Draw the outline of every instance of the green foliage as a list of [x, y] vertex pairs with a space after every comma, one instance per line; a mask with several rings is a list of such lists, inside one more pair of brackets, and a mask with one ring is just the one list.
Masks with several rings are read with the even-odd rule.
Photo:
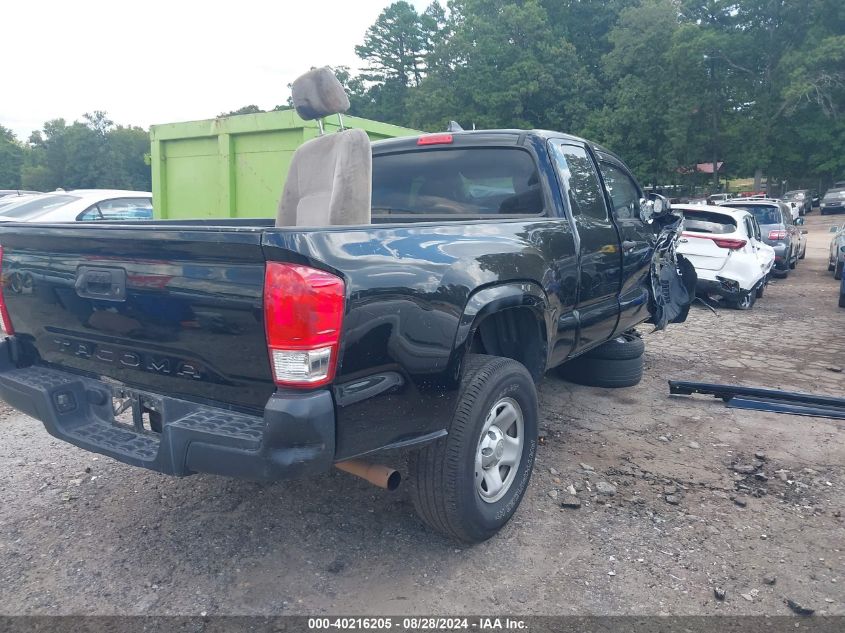
[[23, 164], [24, 150], [11, 131], [0, 124], [0, 189], [13, 189], [20, 188], [21, 174], [21, 168]]
[[844, 175], [842, 133], [845, 91], [845, 4], [838, 0], [505, 0], [451, 0], [446, 14], [438, 4], [418, 15], [408, 3], [396, 2], [384, 11], [356, 50], [366, 66], [359, 76], [345, 75], [355, 114], [428, 130], [440, 130], [453, 118], [466, 127], [545, 127], [586, 135], [618, 151], [645, 182], [678, 182], [680, 173], [698, 163], [724, 160], [729, 174], [742, 177], [761, 170], [777, 178], [830, 180]]
[[69, 125], [61, 118], [44, 123], [43, 130], [34, 132], [23, 150], [23, 160], [20, 169], [20, 187], [27, 189], [49, 191], [58, 188], [114, 188], [140, 190], [151, 190], [150, 168], [145, 159], [149, 149], [149, 137], [147, 131], [138, 127], [117, 126], [101, 111], [84, 114], [82, 120]]

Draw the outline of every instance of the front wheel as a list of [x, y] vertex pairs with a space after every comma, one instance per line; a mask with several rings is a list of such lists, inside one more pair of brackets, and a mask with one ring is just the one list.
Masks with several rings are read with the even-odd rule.
[[834, 272], [834, 280], [841, 280], [843, 273], [843, 267], [845, 267], [845, 262], [839, 260], [836, 264]]
[[518, 508], [529, 482], [537, 449], [538, 425], [538, 399], [535, 384], [530, 374], [522, 364], [510, 359], [484, 355], [468, 355], [460, 387], [456, 410], [447, 436], [411, 454], [409, 461], [412, 500], [419, 516], [433, 529], [451, 538], [470, 543], [481, 542], [491, 537], [508, 522]]

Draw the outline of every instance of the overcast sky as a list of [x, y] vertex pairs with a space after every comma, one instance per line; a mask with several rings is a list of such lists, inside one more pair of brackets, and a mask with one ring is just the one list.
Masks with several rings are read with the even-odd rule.
[[[116, 123], [142, 125], [202, 119], [252, 103], [268, 110], [288, 98], [287, 84], [312, 66], [345, 65], [357, 69], [360, 64], [353, 47], [361, 43], [366, 30], [390, 0], [359, 0], [344, 2], [325, 0], [287, 1], [230, 0], [226, 2], [183, 0], [133, 2], [89, 0], [47, 2], [43, 0], [7, 0], [3, 3], [0, 42], [0, 124], [13, 129], [22, 141], [47, 120], [62, 117], [70, 122], [95, 109], [105, 110]], [[428, 2], [416, 0], [412, 3], [421, 10]]]

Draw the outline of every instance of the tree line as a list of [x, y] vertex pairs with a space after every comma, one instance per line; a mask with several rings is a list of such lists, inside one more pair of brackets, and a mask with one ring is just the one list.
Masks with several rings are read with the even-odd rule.
[[[645, 184], [667, 184], [695, 180], [695, 164], [724, 161], [724, 175], [767, 177], [772, 181], [821, 186], [845, 176], [845, 5], [841, 0], [450, 0], [446, 7], [435, 1], [421, 12], [404, 0], [386, 6], [355, 49], [362, 68], [334, 67], [350, 96], [350, 114], [428, 131], [444, 130], [451, 119], [468, 128], [547, 128], [585, 136], [619, 153]], [[149, 137], [143, 128], [116, 125], [101, 111], [70, 124], [61, 119], [48, 122], [23, 143], [0, 125], [0, 188], [111, 187], [150, 189]], [[262, 111], [254, 104], [220, 116]]]
[[426, 130], [443, 130], [450, 119], [469, 127], [547, 128], [585, 136], [619, 153], [645, 183], [674, 183], [700, 163], [724, 162], [728, 174], [742, 176], [768, 174], [770, 181], [824, 182], [845, 177], [845, 4], [840, 0], [450, 0], [447, 11], [436, 1], [420, 13], [409, 2], [394, 2], [383, 11], [356, 50], [365, 67], [356, 75], [341, 67], [340, 74], [350, 92], [353, 114]]
[[68, 124], [63, 118], [46, 122], [41, 130], [34, 131], [25, 143], [20, 143], [11, 131], [0, 124], [0, 189], [23, 189], [49, 192], [58, 188], [114, 188], [147, 191], [151, 190], [151, 173], [148, 159], [150, 148], [149, 133], [141, 127], [116, 125], [101, 111], [83, 114], [82, 120]]

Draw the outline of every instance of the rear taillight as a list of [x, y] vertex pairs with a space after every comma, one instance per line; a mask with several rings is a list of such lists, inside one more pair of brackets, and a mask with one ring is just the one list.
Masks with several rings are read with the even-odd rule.
[[712, 240], [718, 247], [733, 250], [737, 250], [743, 248], [747, 242], [746, 240], [731, 238], [722, 238], [710, 235], [685, 232], [681, 234], [686, 237], [689, 237]]
[[264, 301], [265, 327], [272, 370], [276, 384], [282, 386], [321, 386], [333, 380], [337, 363], [338, 346], [344, 310], [345, 288], [343, 279], [324, 271], [300, 265], [268, 261], [265, 274]]
[[739, 239], [725, 238], [715, 238], [714, 236], [713, 240], [718, 247], [727, 249], [734, 250], [742, 249], [746, 244], [746, 240]]
[[787, 235], [787, 231], [783, 230], [771, 230], [768, 235], [768, 240], [782, 240], [786, 239]]
[[7, 281], [2, 269], [3, 251], [2, 245], [0, 247], [0, 330], [7, 335], [14, 335], [14, 331], [10, 317], [7, 308], [4, 295]]

